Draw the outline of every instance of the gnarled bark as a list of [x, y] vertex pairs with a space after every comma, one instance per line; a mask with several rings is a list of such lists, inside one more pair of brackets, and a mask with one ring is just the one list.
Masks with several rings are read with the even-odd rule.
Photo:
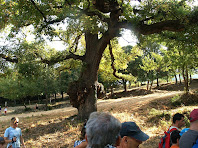
[[83, 119], [88, 117], [91, 112], [97, 111], [96, 101], [97, 99], [97, 83], [96, 85], [97, 79], [99, 66], [102, 56], [102, 54], [107, 46], [108, 42], [108, 39], [110, 42], [110, 38], [106, 37], [102, 42], [98, 39], [98, 35], [96, 34], [87, 33], [85, 34], [86, 44], [86, 53], [84, 57], [83, 63], [83, 67], [80, 75], [79, 80], [76, 81], [70, 84], [68, 91], [68, 92], [70, 99], [71, 104], [78, 109], [78, 114], [79, 118]]

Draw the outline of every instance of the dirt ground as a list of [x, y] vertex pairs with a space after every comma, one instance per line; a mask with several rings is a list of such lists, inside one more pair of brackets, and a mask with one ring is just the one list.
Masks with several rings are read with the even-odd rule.
[[[177, 94], [181, 94], [184, 92], [182, 91], [168, 91], [163, 90], [159, 91], [152, 91], [155, 93], [145, 95], [137, 96], [133, 96], [125, 97], [114, 99], [103, 100], [99, 99], [97, 102], [97, 106], [99, 111], [106, 111], [114, 109], [118, 110], [123, 108], [123, 106], [127, 107], [132, 107], [133, 105], [133, 109], [135, 109], [141, 105], [143, 105], [148, 102], [156, 99], [163, 98], [171, 97]], [[67, 114], [77, 114], [77, 109], [69, 105], [69, 101], [62, 101], [64, 102], [59, 102], [59, 104], [63, 104], [67, 107], [44, 111], [39, 110], [39, 111], [34, 110], [34, 112], [24, 112], [20, 114], [15, 113], [16, 111], [20, 112], [20, 110], [24, 110], [25, 109], [24, 106], [8, 107], [8, 112], [6, 116], [3, 114], [3, 110], [2, 113], [2, 115], [0, 117], [0, 121], [6, 121], [11, 119], [11, 117], [16, 116], [19, 118], [22, 118], [36, 116], [51, 115], [53, 114], [54, 115], [62, 113]], [[34, 109], [35, 105], [27, 105], [27, 107]], [[40, 107], [43, 104], [39, 104]]]
[[[33, 112], [23, 112], [25, 106], [9, 107], [7, 115], [0, 115], [0, 136], [3, 136], [5, 129], [9, 126], [9, 122], [12, 116], [18, 116], [21, 122], [19, 126], [24, 134], [25, 143], [28, 148], [41, 148], [45, 147], [48, 148], [58, 148], [62, 147], [63, 148], [72, 147], [73, 142], [78, 138], [80, 126], [79, 121], [76, 120], [74, 116], [77, 114], [77, 109], [70, 106], [69, 101], [63, 101], [58, 103], [59, 108], [47, 111], [42, 110], [36, 111], [34, 110], [35, 105], [27, 105], [27, 107], [32, 108]], [[138, 116], [137, 111], [140, 113], [141, 111], [144, 112], [147, 104], [152, 101], [157, 100], [165, 100], [172, 97], [183, 93], [183, 86], [170, 84], [170, 86], [166, 85], [161, 86], [159, 91], [158, 89], [153, 89], [152, 92], [148, 92], [145, 90], [140, 88], [136, 88], [132, 89], [127, 92], [123, 92], [115, 93], [114, 99], [108, 99], [104, 100], [100, 99], [97, 102], [97, 106], [99, 111], [107, 111], [113, 113], [117, 112], [120, 119], [121, 118], [126, 118], [123, 120], [131, 120], [134, 116]], [[149, 143], [157, 143], [159, 140], [159, 136], [157, 139], [155, 134], [150, 139]], [[191, 89], [194, 90], [196, 89], [198, 92], [198, 83], [197, 81], [191, 84]], [[142, 148], [149, 148], [148, 144], [144, 144]], [[160, 107], [163, 107], [163, 101], [158, 101], [158, 103], [161, 103]], [[43, 106], [39, 103], [39, 107]], [[129, 114], [130, 118], [127, 118], [128, 114]], [[142, 121], [142, 126], [145, 124]], [[141, 121], [138, 121], [140, 125]], [[172, 88], [170, 91], [170, 87]], [[158, 132], [154, 132], [158, 134]]]

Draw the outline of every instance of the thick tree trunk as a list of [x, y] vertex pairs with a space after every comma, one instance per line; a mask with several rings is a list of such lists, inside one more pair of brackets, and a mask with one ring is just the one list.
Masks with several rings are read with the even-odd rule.
[[84, 56], [83, 62], [83, 66], [79, 79], [71, 84], [70, 85], [68, 91], [68, 96], [69, 94], [71, 104], [78, 109], [78, 117], [79, 119], [83, 119], [88, 118], [90, 113], [96, 111], [97, 111], [96, 101], [97, 99], [97, 89], [96, 85], [98, 74], [99, 65], [102, 57], [102, 55], [110, 40], [107, 39], [102, 41], [98, 39], [98, 34], [94, 35], [90, 33], [86, 33], [85, 35], [86, 45], [86, 52]]

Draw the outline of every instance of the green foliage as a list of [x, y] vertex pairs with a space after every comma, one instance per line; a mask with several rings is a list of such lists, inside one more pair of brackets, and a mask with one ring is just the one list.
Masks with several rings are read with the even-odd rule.
[[172, 98], [171, 99], [171, 103], [173, 106], [177, 106], [181, 105], [181, 99], [179, 95], [177, 95]]
[[29, 112], [33, 110], [29, 107], [26, 107], [25, 110], [25, 112]]
[[[121, 48], [118, 43], [117, 44], [115, 40], [112, 45], [113, 54], [115, 59], [114, 64], [114, 66], [117, 71], [117, 75], [129, 81], [134, 81], [136, 78], [128, 72], [127, 67], [128, 67], [128, 63], [138, 55], [139, 53], [136, 48], [132, 48], [132, 46], [125, 47]], [[99, 81], [102, 82], [105, 87], [105, 88], [109, 88], [110, 86], [114, 86], [118, 85], [117, 81], [120, 80], [113, 75], [113, 70], [111, 65], [112, 63], [111, 56], [110, 56], [108, 48], [107, 48], [104, 53], [100, 64], [99, 73]]]

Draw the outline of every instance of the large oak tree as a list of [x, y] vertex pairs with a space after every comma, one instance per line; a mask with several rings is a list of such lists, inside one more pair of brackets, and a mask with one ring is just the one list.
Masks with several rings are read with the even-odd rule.
[[[51, 59], [43, 57], [38, 53], [34, 53], [40, 61], [51, 65], [71, 58], [82, 61], [83, 67], [80, 76], [78, 80], [70, 84], [68, 92], [72, 105], [77, 108], [79, 112], [79, 116], [85, 118], [92, 112], [97, 110], [96, 101], [96, 85], [98, 69], [104, 51], [112, 39], [121, 36], [122, 29], [128, 29], [134, 32], [137, 36], [157, 33], [159, 34], [164, 31], [183, 32], [184, 34], [189, 27], [197, 26], [198, 22], [197, 9], [190, 7], [186, 0], [142, 0], [137, 1], [127, 0], [14, 0], [16, 1], [9, 0], [5, 1], [1, 1], [0, 10], [0, 29], [2, 29], [9, 25], [12, 27], [9, 37], [14, 37], [24, 27], [33, 26], [36, 40], [43, 39], [41, 35], [46, 35], [51, 41], [56, 37], [65, 42], [66, 49], [50, 58]], [[2, 50], [0, 57], [7, 61], [13, 62], [17, 62], [21, 57], [14, 57], [14, 55], [8, 54]], [[81, 36], [85, 36], [86, 49], [84, 54], [78, 54], [77, 49], [82, 50], [78, 44], [79, 40]], [[139, 2], [139, 6], [133, 6], [133, 4]], [[6, 49], [6, 47], [1, 47], [1, 49]]]

